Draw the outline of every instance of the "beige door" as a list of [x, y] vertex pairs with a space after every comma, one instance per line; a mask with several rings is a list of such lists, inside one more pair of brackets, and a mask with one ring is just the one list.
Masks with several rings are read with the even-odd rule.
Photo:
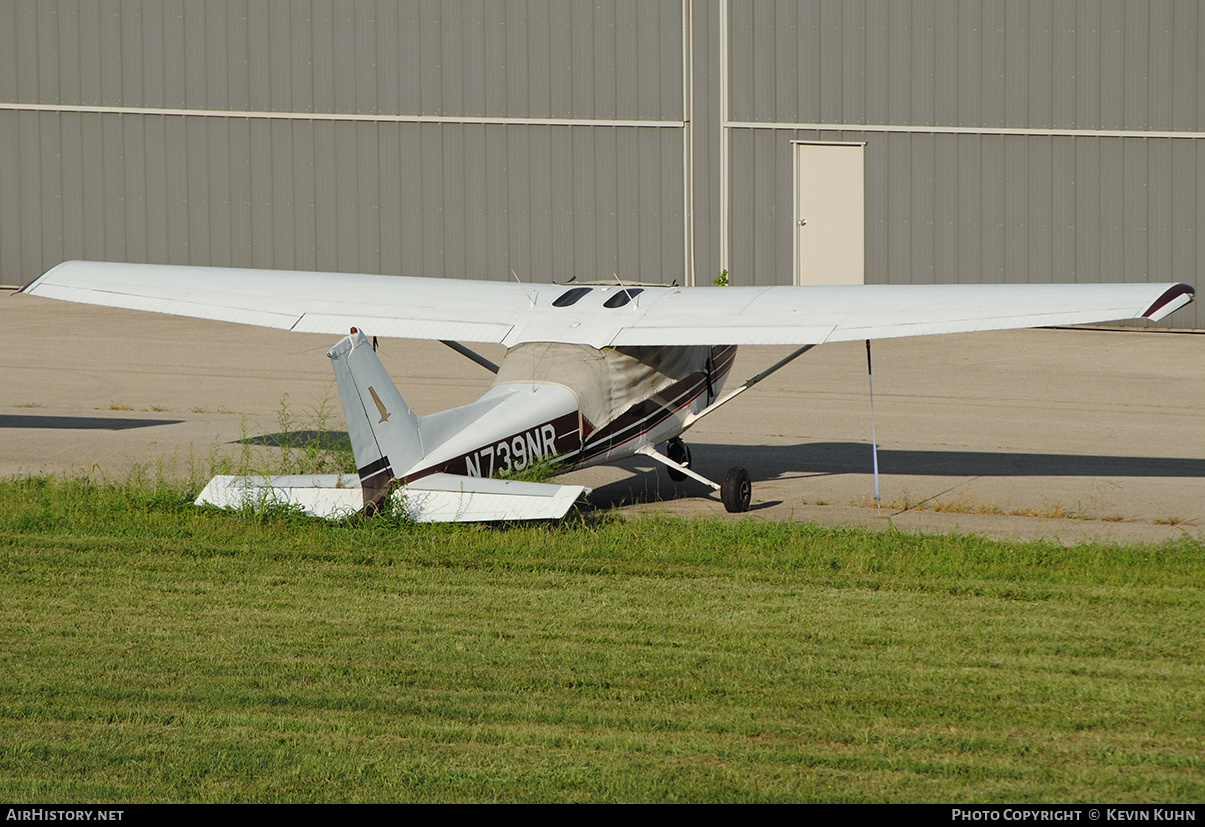
[[864, 143], [794, 142], [795, 162], [795, 283], [801, 285], [864, 284]]

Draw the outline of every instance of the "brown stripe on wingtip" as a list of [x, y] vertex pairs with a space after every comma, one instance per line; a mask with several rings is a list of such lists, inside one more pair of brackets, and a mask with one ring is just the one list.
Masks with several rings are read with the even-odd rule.
[[1194, 288], [1187, 284], [1182, 283], [1173, 286], [1167, 290], [1142, 314], [1142, 317], [1149, 318], [1175, 299], [1182, 295], [1187, 294], [1192, 298], [1196, 296]]

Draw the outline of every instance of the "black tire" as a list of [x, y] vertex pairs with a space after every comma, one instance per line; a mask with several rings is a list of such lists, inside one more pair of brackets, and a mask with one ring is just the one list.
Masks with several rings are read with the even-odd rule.
[[751, 503], [751, 479], [747, 470], [741, 467], [733, 467], [728, 471], [721, 488], [721, 497], [726, 510], [731, 513], [740, 513], [748, 511]]
[[[688, 468], [691, 464], [691, 455], [689, 447], [680, 439], [676, 438], [669, 441], [667, 445], [666, 456], [673, 461]], [[666, 466], [667, 473], [670, 479], [677, 482], [687, 479], [687, 475], [672, 467]]]

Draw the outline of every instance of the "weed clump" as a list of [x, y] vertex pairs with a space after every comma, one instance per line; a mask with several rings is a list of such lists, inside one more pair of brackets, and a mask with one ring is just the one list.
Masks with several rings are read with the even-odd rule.
[[[258, 476], [332, 474], [354, 474], [356, 468], [348, 434], [340, 429], [331, 405], [331, 388], [310, 409], [298, 414], [291, 406], [287, 393], [280, 402], [273, 434], [251, 435], [268, 429], [244, 417], [240, 427], [240, 438], [231, 444], [213, 443], [204, 450], [190, 444], [186, 452], [177, 451], [132, 464], [116, 473], [96, 465], [60, 474], [26, 477], [10, 481], [14, 485], [36, 491], [56, 490], [52, 500], [66, 508], [88, 508], [87, 503], [103, 501], [119, 510], [192, 504], [204, 486], [215, 476]], [[260, 503], [248, 506], [247, 516], [263, 519], [289, 518], [297, 507], [284, 504]]]
[[535, 482], [546, 482], [562, 472], [562, 461], [557, 457], [548, 456], [540, 458], [528, 463], [521, 469], [513, 466], [508, 469], [497, 469], [492, 476], [497, 479], [512, 481]]

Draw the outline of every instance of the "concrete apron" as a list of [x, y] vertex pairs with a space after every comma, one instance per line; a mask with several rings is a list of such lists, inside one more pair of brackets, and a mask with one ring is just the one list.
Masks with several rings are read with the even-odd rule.
[[[879, 450], [881, 508], [874, 503], [865, 350], [861, 342], [818, 347], [687, 433], [695, 470], [719, 480], [733, 464], [748, 467], [754, 481], [754, 509], [734, 517], [698, 482], [673, 483], [652, 462], [639, 459], [565, 475], [561, 481], [594, 487], [593, 503], [633, 513], [802, 521], [926, 532], [974, 532], [1000, 538], [1136, 541], [1205, 536], [1205, 335], [1131, 330], [1030, 330], [879, 341], [874, 344], [875, 410]], [[337, 338], [70, 304], [17, 295], [0, 297], [0, 475], [72, 472], [119, 478], [137, 467], [204, 465], [213, 451], [237, 454], [240, 439], [279, 432], [281, 403], [304, 424], [324, 398], [332, 414], [330, 428], [344, 428], [326, 352]], [[437, 342], [382, 340], [381, 357], [412, 409], [424, 413], [470, 402], [489, 386], [492, 375]], [[731, 376], [733, 386], [786, 354], [791, 348], [744, 347]], [[486, 346], [479, 350], [497, 361], [502, 348]]]

